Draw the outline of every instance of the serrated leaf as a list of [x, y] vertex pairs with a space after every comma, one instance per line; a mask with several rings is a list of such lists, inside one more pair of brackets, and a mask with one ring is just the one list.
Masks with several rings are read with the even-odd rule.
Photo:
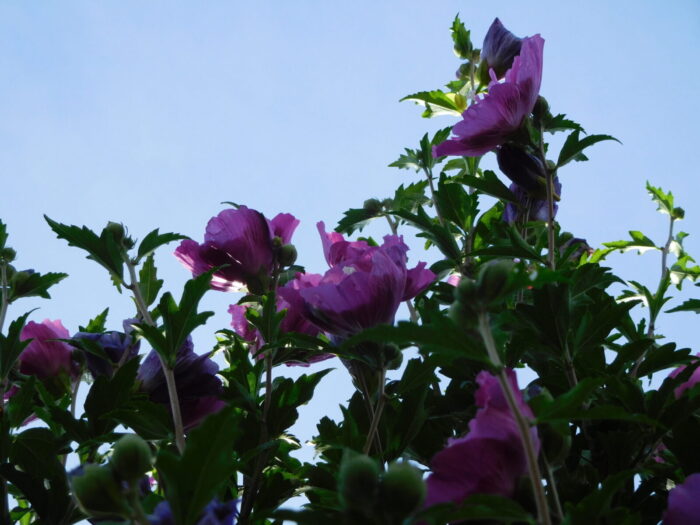
[[107, 315], [108, 317], [109, 308], [105, 308], [103, 311], [94, 318], [89, 321], [86, 327], [80, 327], [78, 331], [93, 333], [102, 333], [105, 331], [106, 323]]
[[12, 322], [9, 326], [7, 336], [0, 333], [0, 380], [4, 381], [17, 360], [19, 356], [26, 347], [31, 341], [30, 339], [24, 340], [20, 340], [21, 333], [27, 318], [31, 312], [27, 312], [22, 316]]
[[466, 175], [457, 176], [456, 180], [466, 185], [474, 188], [486, 194], [508, 202], [519, 203], [516, 197], [505, 184], [503, 184], [494, 172], [490, 170], [485, 170], [482, 177]]
[[587, 148], [601, 141], [613, 140], [620, 143], [619, 140], [609, 135], [591, 135], [585, 136], [582, 140], [580, 137], [580, 132], [577, 128], [568, 136], [560, 152], [557, 163], [557, 167], [561, 167], [573, 160], [579, 161], [588, 160], [582, 152]]
[[234, 453], [234, 445], [241, 428], [237, 425], [238, 415], [235, 409], [228, 407], [206, 418], [203, 423], [189, 433], [184, 453], [180, 456], [161, 448], [156, 464], [159, 474], [163, 476], [166, 495], [173, 513], [175, 523], [184, 524], [195, 524], [205, 505], [209, 503], [219, 489], [234, 472], [236, 464]]
[[140, 259], [151, 254], [155, 250], [159, 247], [174, 241], [179, 240], [188, 239], [188, 237], [177, 233], [166, 233], [160, 234], [158, 227], [156, 229], [148, 233], [141, 242], [138, 249], [136, 261], [138, 262]]
[[658, 206], [657, 211], [670, 215], [673, 215], [674, 205], [674, 198], [672, 192], [665, 192], [659, 187], [653, 187], [647, 180], [646, 185], [646, 189], [652, 199]]
[[585, 133], [585, 130], [581, 126], [581, 125], [574, 121], [566, 118], [565, 114], [559, 114], [548, 119], [544, 123], [544, 130], [553, 133], [568, 130], [576, 130]]
[[452, 233], [445, 227], [434, 222], [426, 213], [422, 207], [418, 207], [415, 214], [404, 210], [392, 210], [390, 213], [398, 217], [411, 224], [422, 231], [424, 236], [430, 240], [436, 246], [449, 258], [457, 260], [461, 257], [460, 250]]
[[409, 186], [400, 185], [396, 190], [392, 202], [393, 209], [401, 209], [413, 212], [419, 206], [425, 204], [428, 200], [425, 194], [425, 190], [428, 185], [428, 180], [423, 180], [407, 185]]
[[343, 218], [338, 223], [335, 229], [335, 231], [342, 233], [351, 234], [356, 231], [360, 231], [373, 219], [377, 217], [376, 214], [363, 208], [355, 208], [347, 210], [343, 214]]
[[571, 389], [567, 392], [559, 396], [540, 409], [536, 411], [537, 423], [559, 420], [569, 420], [571, 417], [580, 412], [581, 407], [591, 396], [596, 389], [604, 383], [603, 378], [592, 378], [588, 377], [581, 380]]
[[700, 315], [700, 299], [689, 299], [680, 305], [671, 309], [667, 310], [666, 313], [685, 311], [693, 312]]
[[8, 237], [7, 229], [5, 224], [1, 219], [0, 222], [0, 249], [4, 248]]
[[629, 231], [632, 240], [628, 241], [616, 241], [603, 243], [606, 247], [623, 252], [633, 250], [637, 250], [640, 255], [650, 250], [659, 250], [660, 248], [656, 246], [654, 242], [646, 236], [641, 231]]
[[88, 252], [87, 258], [92, 259], [109, 271], [118, 284], [123, 282], [123, 270], [124, 262], [121, 249], [112, 235], [105, 229], [100, 237], [86, 226], [81, 227], [62, 224], [52, 220], [48, 216], [44, 215], [46, 221], [59, 238], [66, 240], [70, 245], [80, 248]]
[[453, 49], [456, 56], [462, 59], [469, 60], [471, 59], [472, 51], [473, 47], [470, 38], [470, 31], [466, 29], [462, 21], [460, 20], [459, 15], [456, 15], [451, 27], [451, 34], [453, 42]]
[[14, 272], [9, 281], [9, 304], [18, 299], [33, 296], [38, 296], [47, 299], [51, 299], [48, 289], [68, 276], [68, 274], [62, 273], [48, 273], [46, 274], [32, 273], [25, 271]]
[[400, 101], [410, 100], [426, 108], [422, 116], [425, 118], [430, 118], [441, 115], [461, 116], [466, 107], [461, 108], [455, 99], [456, 94], [452, 93], [445, 93], [440, 90], [434, 90], [415, 93], [402, 98]]
[[157, 298], [160, 290], [163, 284], [163, 280], [157, 279], [157, 269], [155, 265], [153, 253], [150, 253], [147, 257], [140, 270], [139, 275], [139, 280], [138, 284], [146, 306], [150, 306]]

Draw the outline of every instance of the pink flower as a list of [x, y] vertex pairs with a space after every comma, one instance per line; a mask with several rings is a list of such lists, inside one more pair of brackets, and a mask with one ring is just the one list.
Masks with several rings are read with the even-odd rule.
[[20, 335], [21, 340], [33, 339], [19, 356], [19, 370], [22, 374], [33, 375], [42, 380], [57, 378], [62, 376], [74, 378], [78, 376], [78, 368], [72, 358], [72, 346], [56, 339], [69, 339], [70, 335], [68, 331], [62, 324], [60, 320], [52, 321], [47, 319], [40, 323], [30, 321], [23, 328]]
[[[427, 480], [427, 491], [426, 506], [449, 502], [459, 503], [472, 494], [481, 493], [496, 494], [511, 498], [514, 494], [518, 478], [527, 474], [527, 460], [515, 419], [509, 408], [498, 379], [484, 370], [477, 377], [478, 389], [474, 399], [479, 409], [469, 425], [469, 433], [464, 437], [450, 440], [447, 447], [435, 455], [431, 461], [432, 473]], [[528, 418], [533, 418], [533, 413], [520, 394], [515, 373], [511, 370], [506, 371], [515, 392], [520, 412]], [[536, 429], [532, 427], [531, 432], [538, 454], [540, 445]]]
[[663, 519], [663, 525], [691, 525], [700, 521], [700, 473], [696, 473], [687, 477], [684, 482], [670, 491], [668, 499], [668, 507]]
[[494, 74], [487, 94], [468, 107], [462, 116], [463, 120], [455, 125], [452, 131], [456, 137], [434, 146], [433, 153], [435, 157], [450, 155], [467, 156], [480, 156], [505, 143], [509, 136], [519, 128], [524, 120], [532, 111], [537, 100], [541, 84], [544, 40], [538, 35], [523, 38], [520, 53], [514, 60], [511, 68], [506, 73], [504, 82], [497, 82]]
[[290, 214], [279, 214], [271, 220], [267, 220], [260, 212], [241, 206], [237, 209], [226, 209], [208, 221], [204, 238], [204, 243], [200, 244], [192, 240], [184, 240], [175, 251], [175, 256], [196, 276], [216, 267], [221, 267], [213, 276], [211, 284], [212, 288], [223, 291], [239, 291], [247, 287], [256, 294], [263, 291], [275, 263], [275, 246], [288, 244], [299, 221]]
[[[680, 398], [683, 393], [700, 382], [700, 367], [697, 367], [693, 372], [687, 381], [678, 386], [674, 391], [675, 397]], [[679, 375], [686, 367], [685, 365], [677, 368], [670, 373], [668, 377], [675, 377]], [[700, 358], [700, 353], [695, 356]]]

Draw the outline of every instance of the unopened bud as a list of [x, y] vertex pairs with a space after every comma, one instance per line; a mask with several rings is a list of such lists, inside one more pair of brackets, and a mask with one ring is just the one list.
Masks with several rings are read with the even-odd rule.
[[363, 209], [367, 212], [373, 215], [376, 215], [380, 213], [382, 209], [382, 204], [379, 200], [375, 198], [365, 200], [363, 204]]
[[129, 513], [120, 484], [109, 467], [94, 465], [85, 465], [82, 474], [74, 477], [71, 481], [72, 491], [81, 508], [90, 516], [99, 517], [120, 516], [127, 517]]
[[515, 262], [501, 258], [500, 260], [491, 261], [482, 266], [480, 269], [477, 281], [478, 291], [482, 301], [488, 305], [501, 300], [512, 290], [512, 282], [515, 266]]
[[125, 230], [122, 224], [110, 221], [105, 228], [105, 231], [111, 233], [115, 240], [118, 242], [122, 241], [125, 235]]
[[391, 515], [401, 519], [407, 517], [419, 508], [425, 499], [426, 488], [420, 471], [406, 462], [390, 465], [380, 484], [380, 496], [383, 508]]
[[6, 263], [10, 263], [14, 260], [16, 256], [16, 251], [12, 248], [6, 247], [0, 250], [0, 262]]
[[139, 480], [152, 466], [152, 454], [149, 446], [142, 438], [133, 434], [122, 436], [116, 443], [110, 460], [110, 464], [119, 478], [130, 483]]
[[679, 207], [675, 207], [672, 211], [672, 216], [674, 219], [681, 220], [683, 219], [685, 214], [684, 209]]
[[549, 105], [545, 98], [539, 95], [533, 110], [533, 115], [536, 123], [540, 123], [548, 117], [550, 116]]
[[355, 510], [363, 512], [373, 507], [378, 493], [378, 485], [379, 469], [374, 460], [365, 455], [357, 455], [353, 457], [344, 457], [341, 465], [339, 475], [339, 485], [340, 499], [341, 503], [346, 510]]
[[296, 261], [297, 257], [297, 251], [294, 245], [288, 244], [283, 246], [279, 249], [278, 256], [278, 260], [281, 266], [285, 267], [290, 266]]
[[403, 355], [401, 351], [397, 345], [393, 344], [388, 344], [383, 347], [384, 357], [384, 361], [386, 365], [387, 369], [394, 370], [398, 369], [400, 367], [403, 360]]

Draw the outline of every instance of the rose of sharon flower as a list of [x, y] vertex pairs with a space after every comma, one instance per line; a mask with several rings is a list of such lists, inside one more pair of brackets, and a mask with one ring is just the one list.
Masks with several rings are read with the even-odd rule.
[[[294, 304], [286, 300], [281, 295], [277, 294], [277, 311], [287, 310], [280, 324], [279, 330], [281, 334], [293, 332], [316, 337], [320, 332], [319, 328], [310, 322], [303, 314], [304, 305], [299, 295], [293, 293]], [[236, 333], [244, 339], [250, 342], [252, 351], [258, 351], [264, 343], [262, 336], [248, 321], [245, 316], [248, 306], [242, 305], [230, 305], [229, 312], [232, 316], [231, 325]], [[303, 366], [331, 358], [333, 354], [321, 353], [313, 353], [307, 350], [292, 351], [292, 360], [285, 363], [289, 366], [299, 365]], [[321, 276], [300, 274], [279, 290], [288, 289], [295, 291], [316, 285], [320, 280]]]
[[671, 490], [669, 494], [667, 510], [664, 515], [663, 521], [663, 525], [690, 525], [700, 523], [700, 473], [696, 473], [687, 477], [685, 481]]
[[[236, 500], [223, 503], [215, 499], [210, 502], [204, 509], [199, 519], [197, 520], [196, 525], [234, 525], [235, 520], [238, 516]], [[175, 520], [168, 502], [163, 500], [156, 507], [153, 514], [148, 517], [150, 525], [175, 525]]]
[[[478, 389], [474, 399], [479, 409], [469, 425], [469, 432], [465, 437], [450, 440], [447, 447], [435, 455], [431, 462], [432, 473], [427, 479], [427, 491], [426, 506], [449, 502], [459, 503], [472, 494], [485, 493], [512, 497], [515, 491], [518, 478], [527, 474], [527, 459], [514, 417], [509, 408], [498, 379], [484, 370], [477, 377]], [[527, 417], [534, 417], [532, 411], [522, 398], [514, 371], [508, 369], [507, 374], [515, 392], [520, 412]], [[540, 446], [536, 429], [532, 428], [531, 433], [538, 454]]]
[[[507, 202], [504, 209], [503, 218], [504, 221], [510, 223], [526, 221], [548, 221], [548, 204], [546, 199], [540, 199], [535, 197], [515, 183], [512, 183], [509, 188], [518, 200], [518, 204], [511, 202]], [[557, 176], [553, 182], [554, 194], [561, 195], [562, 186]], [[553, 217], [555, 217], [558, 210], [558, 205], [556, 201], [553, 204]], [[525, 216], [529, 203], [529, 216]]]
[[237, 209], [226, 209], [208, 221], [203, 243], [199, 244], [192, 240], [184, 240], [175, 251], [175, 256], [196, 276], [217, 267], [222, 266], [213, 276], [211, 283], [212, 288], [223, 291], [239, 291], [247, 287], [256, 293], [261, 291], [273, 268], [275, 252], [274, 239], [278, 239], [280, 245], [289, 244], [299, 221], [289, 214], [279, 214], [271, 220], [266, 219], [260, 212], [241, 206]]
[[73, 350], [70, 345], [56, 339], [69, 339], [70, 335], [68, 331], [62, 324], [60, 320], [52, 321], [47, 319], [40, 323], [30, 321], [23, 328], [20, 335], [21, 340], [33, 339], [18, 357], [19, 370], [22, 374], [33, 375], [42, 380], [48, 380], [63, 377], [77, 378], [78, 368], [72, 357]]
[[[190, 430], [198, 425], [206, 416], [223, 408], [225, 404], [219, 397], [222, 390], [221, 380], [216, 375], [219, 366], [209, 358], [209, 354], [199, 355], [194, 353], [192, 340], [189, 336], [178, 352], [174, 372], [184, 429]], [[140, 384], [140, 390], [148, 394], [151, 401], [162, 404], [169, 407], [169, 396], [166, 382], [158, 355], [153, 349], [147, 356], [141, 365], [137, 374], [137, 380]]]
[[493, 80], [486, 95], [469, 106], [463, 114], [463, 120], [455, 125], [452, 130], [455, 137], [433, 147], [434, 157], [450, 155], [467, 156], [481, 156], [507, 141], [508, 137], [520, 127], [523, 121], [532, 111], [537, 100], [541, 83], [544, 41], [539, 35], [523, 38], [520, 53], [513, 61], [512, 67], [505, 73], [505, 81], [499, 83], [493, 74]]
[[493, 69], [495, 74], [498, 79], [502, 78], [509, 68], [510, 69], [516, 56], [520, 54], [523, 39], [517, 37], [505, 28], [498, 18], [495, 18], [486, 35], [482, 46], [481, 55], [482, 64], [488, 69]]
[[[693, 372], [687, 381], [686, 381], [680, 385], [674, 390], [674, 394], [676, 398], [680, 398], [683, 393], [700, 382], [700, 367], [697, 367]], [[675, 377], [679, 375], [686, 367], [685, 365], [677, 368], [670, 373], [668, 377]], [[700, 352], [695, 356], [700, 358]]]
[[103, 358], [90, 352], [85, 352], [87, 367], [94, 379], [102, 374], [111, 377], [116, 366], [123, 360], [125, 362], [137, 356], [140, 345], [140, 341], [135, 341], [130, 334], [113, 331], [103, 333], [77, 332], [72, 339], [85, 339], [93, 341], [99, 345], [108, 359]]
[[320, 329], [336, 337], [344, 338], [375, 325], [393, 323], [395, 314], [401, 302], [414, 297], [425, 289], [436, 277], [422, 262], [411, 270], [406, 268], [408, 248], [399, 236], [385, 236], [382, 246], [371, 246], [363, 242], [348, 242], [339, 234], [325, 232], [323, 223], [318, 223], [327, 260], [332, 267], [322, 276], [307, 275], [297, 276], [297, 280], [305, 281], [279, 290], [280, 296], [291, 305], [299, 305], [304, 317]]

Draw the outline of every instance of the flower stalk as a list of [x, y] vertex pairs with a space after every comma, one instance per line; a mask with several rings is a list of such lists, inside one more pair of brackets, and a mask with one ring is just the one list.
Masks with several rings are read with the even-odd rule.
[[5, 263], [1, 263], [0, 266], [0, 334], [3, 328], [9, 303], [9, 295], [7, 275], [7, 267]]
[[543, 525], [551, 525], [551, 518], [545, 492], [541, 482], [542, 476], [540, 471], [534, 444], [530, 430], [530, 424], [519, 410], [514, 391], [505, 371], [496, 347], [491, 330], [487, 312], [481, 312], [478, 319], [479, 323], [479, 330], [491, 361], [498, 369], [498, 379], [504, 394], [510, 410], [513, 415], [519, 431], [527, 461], [529, 474], [537, 509], [539, 523]]
[[[158, 354], [165, 379], [169, 396], [170, 404], [173, 420], [175, 440], [179, 453], [183, 453], [185, 448], [185, 439], [184, 428], [175, 378], [174, 370], [168, 366], [162, 357]], [[138, 311], [144, 322], [152, 326], [156, 326], [151, 316], [140, 289], [133, 262], [127, 258], [126, 263], [130, 277], [130, 284], [126, 286], [133, 292], [134, 298]]]

